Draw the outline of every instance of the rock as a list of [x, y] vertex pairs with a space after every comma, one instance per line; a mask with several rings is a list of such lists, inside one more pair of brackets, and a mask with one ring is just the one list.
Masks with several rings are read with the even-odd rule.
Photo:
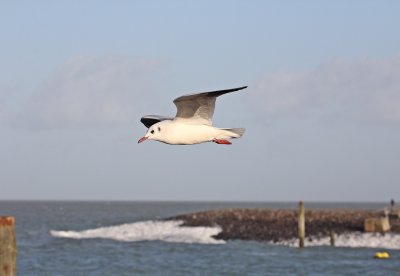
[[389, 214], [389, 217], [392, 219], [400, 219], [400, 209], [398, 208], [394, 209], [392, 209]]
[[390, 226], [389, 219], [388, 217], [381, 217], [379, 218], [369, 218], [365, 219], [364, 224], [364, 231], [367, 232], [378, 232], [382, 233], [386, 232], [390, 230]]
[[[278, 241], [297, 238], [298, 230], [298, 209], [225, 209], [223, 210], [214, 210], [172, 217], [167, 219], [174, 220], [182, 220], [185, 226], [220, 226], [223, 230], [214, 238], [226, 240], [235, 240], [233, 239], [264, 241]], [[305, 225], [306, 237], [315, 236], [329, 236], [330, 231], [334, 231], [337, 235], [347, 232], [364, 231], [364, 219], [376, 216], [376, 212], [368, 210], [355, 210], [333, 209], [332, 210], [306, 209], [305, 218]], [[393, 223], [391, 231], [400, 233], [400, 223]]]

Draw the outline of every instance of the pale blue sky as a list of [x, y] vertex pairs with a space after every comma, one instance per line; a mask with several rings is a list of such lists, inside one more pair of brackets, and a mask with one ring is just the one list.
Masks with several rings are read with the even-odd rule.
[[[291, 200], [336, 201], [386, 201], [400, 196], [400, 38], [398, 34], [400, 5], [399, 1], [120, 1], [3, 1], [0, 10], [0, 153], [0, 199], [96, 199], [119, 200], [232, 200], [285, 201]], [[208, 144], [193, 146], [171, 146], [155, 142], [136, 143], [146, 130], [139, 122], [141, 116], [148, 114], [175, 115], [175, 107], [171, 101], [180, 95], [200, 91], [229, 88], [248, 84], [248, 89], [218, 98], [214, 122], [217, 127], [246, 127], [247, 131], [242, 139], [234, 140], [231, 146]]]

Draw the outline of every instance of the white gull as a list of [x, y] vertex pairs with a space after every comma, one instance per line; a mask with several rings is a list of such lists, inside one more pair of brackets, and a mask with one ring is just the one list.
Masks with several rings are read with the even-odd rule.
[[235, 138], [239, 138], [244, 134], [245, 128], [217, 128], [212, 126], [212, 118], [215, 107], [216, 98], [224, 94], [248, 88], [244, 85], [243, 87], [221, 90], [181, 96], [173, 101], [177, 108], [177, 112], [175, 118], [164, 117], [157, 115], [148, 115], [141, 118], [141, 121], [148, 129], [147, 133], [137, 142], [140, 143], [146, 140], [154, 140], [173, 145], [189, 145], [207, 142], [214, 142], [218, 144], [232, 144], [228, 139]]

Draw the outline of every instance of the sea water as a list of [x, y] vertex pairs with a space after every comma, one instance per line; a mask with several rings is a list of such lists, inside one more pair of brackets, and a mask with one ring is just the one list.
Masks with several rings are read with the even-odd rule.
[[[0, 201], [0, 215], [13, 215], [16, 219], [16, 230], [18, 251], [17, 264], [17, 275], [360, 275], [400, 275], [400, 236], [393, 234], [380, 235], [355, 233], [337, 236], [336, 247], [330, 247], [328, 238], [324, 237], [307, 240], [305, 249], [297, 249], [297, 240], [289, 240], [274, 244], [265, 242], [245, 241], [228, 241], [216, 240], [212, 237], [222, 230], [217, 226], [211, 227], [181, 227], [181, 221], [164, 221], [166, 217], [198, 211], [228, 208], [296, 208], [298, 203], [277, 203], [157, 202], [37, 202]], [[379, 209], [385, 204], [318, 203], [306, 203], [306, 208], [358, 208]], [[380, 260], [372, 258], [377, 250], [390, 252], [391, 258], [386, 260]]]

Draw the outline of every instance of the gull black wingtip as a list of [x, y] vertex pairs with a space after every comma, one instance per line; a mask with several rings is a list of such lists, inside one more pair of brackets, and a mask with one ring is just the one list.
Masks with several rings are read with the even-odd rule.
[[209, 92], [212, 94], [216, 94], [216, 96], [218, 96], [228, 93], [237, 91], [242, 90], [247, 88], [249, 86], [243, 86], [235, 88], [221, 90], [217, 91]]
[[152, 125], [157, 123], [161, 121], [168, 120], [172, 120], [173, 118], [156, 115], [145, 115], [147, 116], [143, 116], [140, 121], [142, 123], [148, 128], [150, 128]]
[[242, 86], [234, 88], [221, 90], [217, 91], [218, 92], [225, 92], [227, 93], [241, 90], [245, 89], [249, 86], [245, 85], [247, 86]]
[[233, 92], [234, 91], [242, 90], [247, 88], [249, 86], [245, 85], [247, 86], [241, 86], [236, 88], [228, 89], [226, 90], [229, 90]]

